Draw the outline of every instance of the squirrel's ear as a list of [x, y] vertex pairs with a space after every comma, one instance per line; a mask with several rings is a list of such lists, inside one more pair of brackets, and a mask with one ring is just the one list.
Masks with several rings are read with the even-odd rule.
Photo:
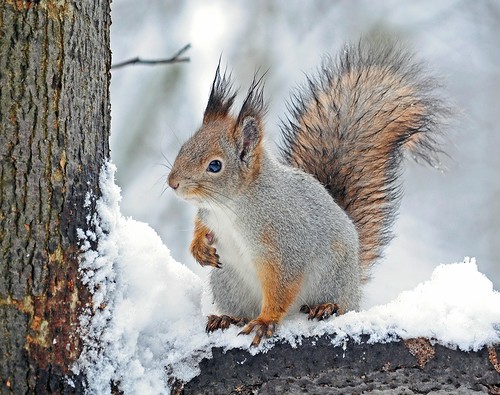
[[262, 139], [262, 135], [258, 121], [253, 117], [250, 116], [243, 119], [241, 125], [241, 140], [239, 155], [240, 161], [247, 162], [249, 157], [251, 156]]
[[253, 80], [236, 121], [236, 129], [240, 134], [238, 137], [241, 142], [239, 155], [241, 160], [247, 162], [248, 158], [259, 144], [262, 138], [262, 121], [266, 112], [266, 105], [263, 98], [263, 74], [259, 79], [256, 72]]

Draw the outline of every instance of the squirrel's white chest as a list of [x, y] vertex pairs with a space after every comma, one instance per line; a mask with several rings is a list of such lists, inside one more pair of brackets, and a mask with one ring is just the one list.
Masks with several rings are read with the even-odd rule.
[[253, 245], [237, 226], [236, 215], [231, 212], [215, 210], [207, 213], [208, 214], [204, 220], [206, 224], [214, 233], [216, 240], [216, 248], [222, 265], [231, 265], [240, 276], [242, 281], [246, 284], [251, 291], [254, 297], [262, 299], [262, 291], [255, 267], [255, 255]]

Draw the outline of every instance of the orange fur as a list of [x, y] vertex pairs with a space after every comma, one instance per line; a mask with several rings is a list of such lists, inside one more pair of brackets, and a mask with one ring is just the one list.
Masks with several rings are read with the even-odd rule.
[[[193, 256], [200, 265], [205, 266], [220, 267], [219, 258], [214, 247], [210, 245], [215, 241], [213, 233], [202, 223], [197, 215], [195, 218], [195, 226], [193, 238], [190, 247], [190, 251]], [[212, 241], [209, 241], [209, 237], [211, 237]]]
[[273, 237], [273, 229], [268, 225], [263, 233], [262, 240], [263, 245], [267, 247], [267, 256], [261, 261], [257, 263], [257, 273], [261, 283], [263, 296], [261, 313], [257, 319], [266, 322], [279, 322], [286, 314], [289, 308], [295, 300], [300, 291], [302, 282], [302, 276], [298, 276], [293, 280], [283, 278], [286, 271], [282, 268], [281, 258], [278, 247]]
[[302, 277], [298, 277], [293, 281], [284, 281], [282, 277], [283, 270], [278, 262], [267, 261], [261, 264], [258, 271], [258, 275], [261, 282], [263, 293], [262, 309], [260, 314], [259, 319], [269, 322], [278, 322], [284, 317], [300, 291], [302, 281]]
[[251, 343], [252, 346], [257, 346], [263, 337], [270, 337], [274, 333], [276, 326], [284, 317], [300, 291], [302, 280], [302, 276], [298, 276], [294, 279], [290, 281], [283, 278], [284, 270], [281, 266], [281, 262], [271, 259], [258, 262], [258, 276], [261, 283], [263, 296], [261, 312], [258, 317], [250, 321], [240, 333], [249, 334], [254, 331], [255, 335]]

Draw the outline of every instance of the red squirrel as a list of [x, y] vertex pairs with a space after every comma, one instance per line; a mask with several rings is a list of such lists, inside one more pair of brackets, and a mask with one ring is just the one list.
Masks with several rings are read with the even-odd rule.
[[208, 316], [207, 331], [227, 328], [230, 324], [245, 325], [241, 333], [254, 334], [252, 346], [273, 334], [277, 325], [287, 313], [301, 310], [312, 319], [324, 319], [332, 315], [359, 308], [362, 284], [369, 276], [369, 269], [380, 257], [391, 236], [391, 230], [402, 194], [400, 176], [404, 152], [435, 165], [439, 151], [440, 121], [448, 112], [434, 89], [437, 84], [402, 46], [387, 42], [361, 41], [358, 45], [346, 46], [335, 60], [326, 61], [314, 77], [308, 77], [306, 86], [294, 94], [289, 120], [281, 127], [283, 139], [280, 157], [273, 153], [265, 143], [264, 121], [266, 107], [263, 96], [263, 79], [255, 76], [238, 114], [231, 113], [235, 96], [229, 76], [217, 68], [201, 128], [181, 147], [168, 178], [168, 183], [177, 195], [198, 207], [191, 253], [201, 265], [211, 266], [210, 283], [215, 303], [221, 314]]

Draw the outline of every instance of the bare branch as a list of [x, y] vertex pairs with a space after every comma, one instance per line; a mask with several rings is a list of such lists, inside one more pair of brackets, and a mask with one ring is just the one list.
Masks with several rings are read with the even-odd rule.
[[171, 57], [166, 59], [141, 59], [137, 57], [118, 63], [112, 65], [111, 68], [115, 69], [130, 65], [140, 64], [145, 65], [170, 64], [190, 61], [190, 57], [181, 57], [191, 46], [191, 44], [187, 44]]

